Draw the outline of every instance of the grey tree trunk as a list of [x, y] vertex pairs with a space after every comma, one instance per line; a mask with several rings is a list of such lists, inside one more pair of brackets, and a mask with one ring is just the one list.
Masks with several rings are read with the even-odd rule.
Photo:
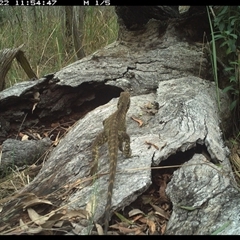
[[74, 46], [73, 41], [73, 30], [72, 32], [73, 26], [73, 6], [65, 6], [65, 23], [64, 27], [65, 37], [65, 49], [67, 53], [71, 56], [73, 53], [74, 48], [72, 47]]
[[82, 6], [76, 6], [74, 7], [73, 22], [73, 31], [74, 47], [76, 54], [78, 60], [83, 58], [85, 55], [83, 48], [83, 43], [84, 19], [84, 7]]

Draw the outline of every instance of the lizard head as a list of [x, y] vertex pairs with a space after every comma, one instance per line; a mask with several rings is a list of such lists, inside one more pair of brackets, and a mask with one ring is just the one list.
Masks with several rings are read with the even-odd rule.
[[121, 92], [117, 107], [119, 110], [127, 112], [128, 108], [129, 110], [130, 102], [130, 93], [128, 92]]

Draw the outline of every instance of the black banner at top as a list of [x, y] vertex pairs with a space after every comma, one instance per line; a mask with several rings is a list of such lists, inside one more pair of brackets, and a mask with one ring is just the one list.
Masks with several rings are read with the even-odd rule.
[[[152, 6], [156, 5], [160, 5], [160, 4], [156, 4], [157, 2], [152, 0], [148, 0], [143, 2], [142, 1], [140, 5], [139, 2], [135, 0], [87, 0], [73, 1], [51, 0], [0, 0], [0, 7], [3, 6], [69, 6], [113, 6], [122, 5], [131, 6], [152, 5]], [[162, 5], [168, 5], [167, 2], [161, 1], [161, 6]]]

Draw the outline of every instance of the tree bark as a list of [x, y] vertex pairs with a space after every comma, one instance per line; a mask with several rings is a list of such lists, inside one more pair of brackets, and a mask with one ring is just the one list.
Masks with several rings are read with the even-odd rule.
[[77, 59], [81, 59], [86, 56], [85, 55], [83, 47], [83, 35], [84, 27], [83, 29], [84, 23], [84, 8], [83, 6], [79, 6], [74, 8], [73, 21], [73, 31], [74, 47], [77, 58]]
[[71, 56], [73, 53], [73, 45], [74, 47], [73, 40], [73, 10], [73, 6], [65, 6], [65, 23], [64, 27], [65, 35], [65, 48], [67, 53]]

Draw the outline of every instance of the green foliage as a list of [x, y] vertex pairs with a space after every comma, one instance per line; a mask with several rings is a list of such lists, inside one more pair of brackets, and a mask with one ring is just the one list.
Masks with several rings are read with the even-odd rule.
[[[238, 114], [240, 108], [239, 103], [240, 91], [239, 87], [240, 71], [240, 54], [239, 50], [240, 38], [240, 6], [222, 6], [217, 8], [213, 21], [212, 38], [212, 42], [216, 42], [219, 47], [214, 55], [214, 58], [217, 58], [217, 52], [221, 59], [220, 59], [224, 64], [224, 73], [227, 78], [227, 83], [224, 84], [224, 92], [228, 92], [232, 98], [232, 101], [230, 105], [230, 108], [233, 112], [235, 124], [237, 128], [236, 130], [239, 131], [240, 127], [239, 116], [239, 112]], [[213, 64], [213, 68], [217, 71], [217, 66]], [[212, 11], [213, 14], [213, 8], [209, 7]], [[220, 52], [224, 53], [221, 56]], [[210, 25], [212, 24], [210, 20]]]
[[232, 221], [228, 221], [226, 222], [219, 228], [212, 233], [210, 234], [213, 235], [218, 235], [220, 233], [231, 224], [232, 224]]
[[217, 65], [217, 61], [216, 48], [214, 34], [213, 27], [210, 16], [209, 8], [207, 6], [207, 10], [210, 26], [212, 38], [212, 42], [211, 40], [212, 46], [212, 50], [211, 61], [213, 68], [213, 74], [216, 85], [217, 86], [216, 89], [218, 104], [219, 110], [220, 108], [219, 92], [218, 89], [218, 82]]
[[[238, 86], [239, 80], [238, 71], [239, 67], [238, 54], [238, 50], [240, 31], [239, 32], [240, 22], [240, 6], [223, 6], [217, 14], [214, 20], [214, 26], [216, 30], [214, 37], [215, 41], [221, 41], [220, 48], [224, 48], [226, 56], [228, 57], [228, 61], [226, 66], [224, 70], [228, 74], [229, 78], [229, 85], [223, 90], [228, 91], [235, 96], [234, 102], [238, 102], [239, 90], [239, 84]], [[232, 105], [232, 109], [236, 107], [236, 103]]]
[[218, 30], [215, 34], [215, 40], [222, 40], [222, 44], [219, 46], [222, 47], [226, 46], [226, 54], [228, 55], [232, 53], [235, 53], [237, 49], [237, 42], [239, 34], [240, 17], [239, 12], [240, 14], [240, 7], [238, 6], [224, 6], [220, 12], [219, 12], [214, 20], [214, 25]]

